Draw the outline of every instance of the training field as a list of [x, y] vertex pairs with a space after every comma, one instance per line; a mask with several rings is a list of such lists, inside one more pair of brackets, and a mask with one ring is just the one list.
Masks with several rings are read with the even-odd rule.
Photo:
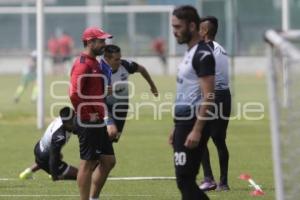
[[[0, 200], [10, 200], [14, 199], [27, 200], [37, 199], [42, 200], [67, 200], [79, 198], [76, 182], [72, 181], [52, 182], [43, 171], [36, 173], [33, 180], [18, 180], [18, 174], [33, 163], [33, 148], [41, 135], [41, 131], [36, 129], [35, 104], [30, 101], [30, 87], [18, 104], [13, 103], [13, 95], [20, 78], [16, 75], [0, 76], [1, 105], [0, 110]], [[272, 160], [269, 127], [267, 99], [267, 92], [264, 78], [258, 78], [248, 75], [243, 75], [235, 77], [235, 100], [233, 104], [234, 112], [242, 113], [238, 105], [243, 106], [250, 102], [261, 102], [265, 108], [264, 118], [256, 121], [244, 119], [243, 115], [230, 122], [227, 140], [230, 154], [229, 181], [231, 191], [222, 193], [214, 192], [208, 193], [212, 200], [240, 200], [255, 199], [274, 200], [274, 192]], [[135, 83], [135, 94], [131, 101], [134, 113], [134, 119], [128, 120], [120, 142], [114, 145], [117, 159], [117, 164], [109, 177], [139, 177], [143, 176], [150, 177], [174, 177], [174, 171], [172, 163], [172, 151], [167, 142], [168, 135], [172, 125], [172, 119], [170, 113], [163, 112], [161, 117], [158, 112], [155, 119], [153, 110], [163, 102], [167, 103], [172, 101], [170, 97], [175, 89], [175, 77], [159, 76], [154, 77], [161, 95], [160, 99], [153, 98], [151, 94], [146, 94], [149, 90], [148, 85], [138, 75], [134, 75], [131, 80]], [[103, 189], [103, 200], [179, 200], [180, 196], [174, 180], [146, 180], [132, 181], [124, 180], [109, 180]], [[78, 140], [74, 135], [63, 151], [65, 161], [78, 167], [79, 161]], [[46, 83], [46, 98], [47, 124], [51, 120], [49, 116], [50, 106], [54, 103], [67, 103], [68, 99], [55, 99], [50, 94], [50, 82], [68, 80], [67, 77], [60, 77], [48, 77]], [[265, 196], [259, 197], [253, 197], [249, 195], [251, 190], [247, 182], [239, 180], [238, 176], [242, 173], [249, 173], [265, 192]], [[214, 147], [210, 141], [211, 158], [216, 178], [219, 176], [217, 155]], [[67, 95], [67, 85], [54, 86], [55, 95]], [[198, 182], [202, 179], [202, 171], [199, 172]], [[252, 118], [261, 114], [251, 114]], [[156, 106], [151, 107], [153, 102]]]

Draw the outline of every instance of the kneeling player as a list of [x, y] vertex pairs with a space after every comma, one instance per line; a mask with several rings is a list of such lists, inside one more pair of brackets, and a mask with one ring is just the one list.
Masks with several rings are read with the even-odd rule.
[[51, 176], [53, 181], [62, 180], [76, 180], [77, 174], [77, 168], [67, 164], [62, 160], [62, 156], [61, 152], [62, 148], [68, 141], [71, 135], [71, 132], [74, 132], [75, 128], [73, 121], [74, 116], [74, 112], [70, 107], [65, 107], [60, 110], [60, 116], [53, 120], [47, 129], [43, 136], [35, 146], [34, 150], [35, 158], [35, 163], [31, 167], [24, 170], [19, 176], [20, 179], [28, 179], [32, 178], [33, 173], [41, 169], [47, 172]]

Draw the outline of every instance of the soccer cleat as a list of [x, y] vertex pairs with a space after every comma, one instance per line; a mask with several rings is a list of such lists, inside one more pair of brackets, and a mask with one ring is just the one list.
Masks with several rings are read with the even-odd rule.
[[203, 180], [199, 186], [200, 189], [204, 191], [208, 191], [215, 190], [217, 187], [217, 183], [216, 185], [215, 181], [209, 179], [205, 179], [204, 182]]
[[230, 187], [226, 184], [218, 184], [217, 189], [216, 187], [216, 191], [220, 191], [218, 192], [223, 191], [229, 191], [230, 189]]
[[21, 174], [20, 172], [19, 178], [23, 180], [29, 179], [33, 179], [33, 173], [30, 168], [25, 169]]

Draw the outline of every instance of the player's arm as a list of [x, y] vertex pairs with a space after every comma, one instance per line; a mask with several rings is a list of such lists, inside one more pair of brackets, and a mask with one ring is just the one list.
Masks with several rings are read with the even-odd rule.
[[197, 118], [192, 130], [187, 137], [184, 145], [188, 148], [195, 148], [199, 144], [204, 126], [206, 122], [205, 118], [208, 116], [209, 111], [212, 106], [214, 102], [214, 98], [215, 76], [215, 61], [213, 56], [211, 52], [205, 51], [202, 53], [198, 53], [193, 60], [193, 66], [199, 78], [199, 83], [202, 94], [202, 100], [200, 106], [197, 111]]
[[157, 97], [158, 95], [158, 91], [155, 84], [152, 79], [150, 75], [146, 69], [146, 68], [138, 64], [137, 67], [137, 72], [139, 72], [148, 83], [150, 87], [151, 91], [154, 95], [155, 96]]
[[104, 121], [107, 128], [107, 132], [109, 136], [109, 137], [111, 140], [115, 139], [118, 135], [118, 130], [115, 124], [111, 111], [110, 112], [108, 108], [107, 109], [105, 113]]
[[110, 67], [103, 63], [103, 61], [100, 61], [100, 67], [102, 71], [103, 75], [104, 73], [105, 80], [104, 82], [106, 87], [105, 87], [107, 91], [107, 96], [112, 95], [112, 86], [111, 81], [112, 71]]
[[151, 92], [156, 96], [158, 96], [158, 92], [156, 87], [151, 77], [148, 72], [144, 67], [140, 65], [135, 62], [124, 60], [122, 58], [121, 62], [122, 66], [124, 66], [127, 71], [131, 74], [132, 74], [136, 72], [142, 73], [141, 74], [148, 83], [151, 89]]
[[[105, 126], [106, 124], [107, 132], [108, 134], [110, 139], [112, 140], [116, 138], [118, 134], [118, 131], [113, 118], [112, 111], [111, 112], [108, 108], [108, 106], [106, 106], [106, 110], [104, 118]], [[112, 73], [111, 69], [109, 67], [105, 67], [105, 65], [103, 65], [102, 68], [102, 70], [104, 74], [107, 79], [107, 85], [108, 95], [111, 95], [112, 93], [111, 77]]]
[[203, 129], [206, 122], [205, 118], [207, 117], [207, 114], [211, 107], [211, 105], [214, 101], [214, 76], [205, 76], [207, 77], [200, 78], [199, 82], [200, 81], [203, 98], [203, 101], [202, 101], [197, 114], [197, 119], [191, 132], [188, 136], [185, 143], [185, 146], [189, 148], [193, 148], [197, 146], [201, 138], [202, 132]]
[[62, 128], [60, 128], [53, 134], [50, 147], [49, 163], [49, 167], [53, 182], [60, 179], [58, 172], [59, 172], [59, 164], [62, 156], [61, 151], [62, 148], [66, 141], [65, 133]]

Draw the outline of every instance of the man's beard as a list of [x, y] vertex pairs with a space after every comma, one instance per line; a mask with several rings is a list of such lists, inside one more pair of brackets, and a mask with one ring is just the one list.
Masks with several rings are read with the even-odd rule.
[[93, 54], [97, 56], [99, 56], [103, 55], [104, 51], [104, 47], [99, 48], [101, 49], [92, 49]]
[[105, 46], [101, 47], [98, 53], [99, 53], [99, 57], [100, 56], [104, 54], [104, 51], [105, 47], [103, 47]]
[[179, 44], [185, 44], [190, 42], [192, 38], [192, 33], [188, 31], [187, 31], [185, 32], [184, 32], [180, 38], [177, 38], [178, 45]]

